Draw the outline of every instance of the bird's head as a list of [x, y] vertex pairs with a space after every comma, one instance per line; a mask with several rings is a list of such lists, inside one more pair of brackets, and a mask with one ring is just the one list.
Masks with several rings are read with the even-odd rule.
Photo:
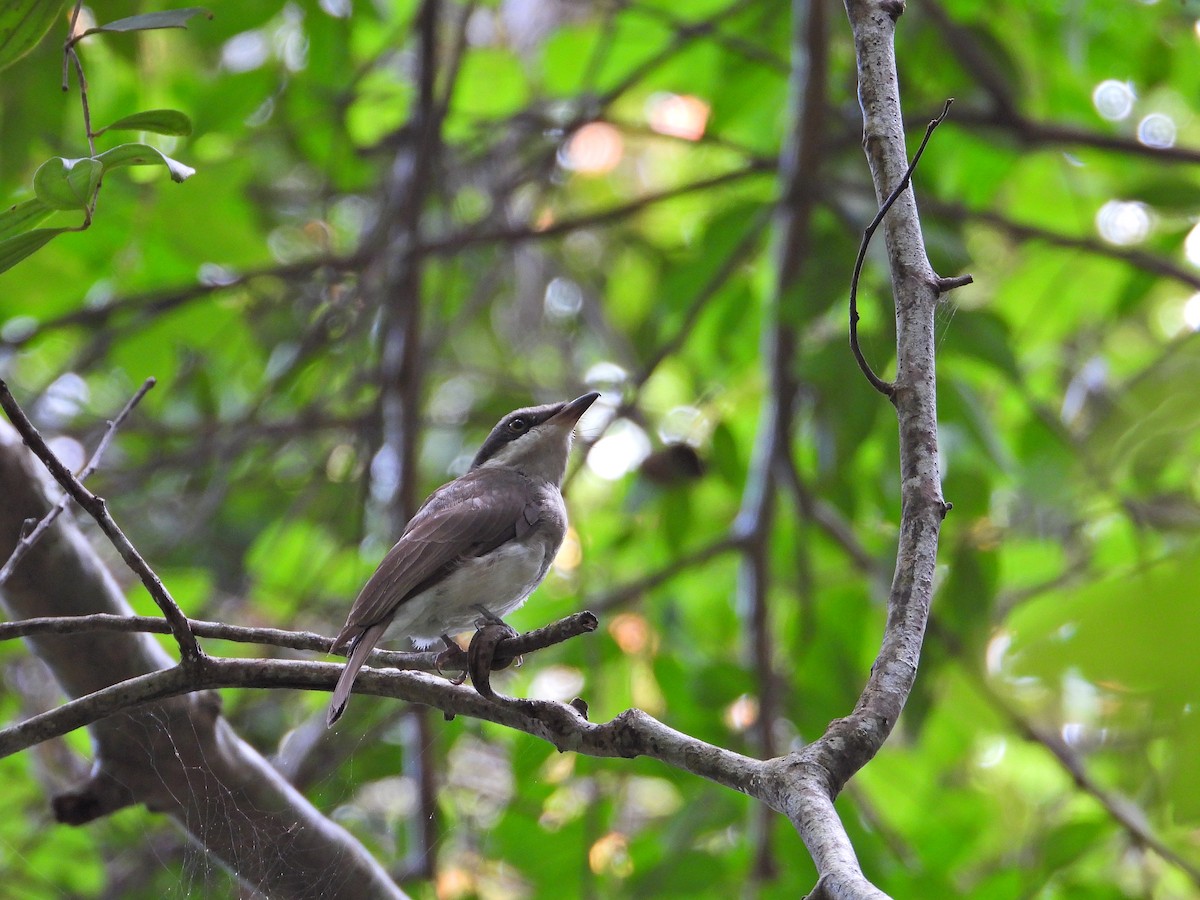
[[601, 394], [589, 392], [572, 401], [518, 409], [504, 416], [493, 429], [472, 462], [471, 469], [494, 466], [515, 469], [530, 477], [541, 478], [560, 485], [564, 475], [574, 429], [580, 417]]

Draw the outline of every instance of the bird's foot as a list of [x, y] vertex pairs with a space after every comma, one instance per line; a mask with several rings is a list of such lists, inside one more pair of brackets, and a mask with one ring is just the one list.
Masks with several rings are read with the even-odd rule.
[[501, 642], [518, 636], [517, 631], [501, 621], [495, 623], [485, 624], [477, 630], [473, 636], [467, 652], [469, 673], [477, 691], [486, 698], [496, 700], [497, 696], [490, 684], [490, 675], [492, 671], [505, 668], [511, 663], [511, 659], [497, 659], [496, 651]]
[[[483, 604], [474, 604], [473, 608], [480, 612], [481, 618], [475, 622], [476, 629], [480, 629], [486, 624], [499, 625], [508, 627], [503, 621], [503, 619], [494, 613]], [[517, 634], [514, 632], [513, 637]]]
[[[446, 646], [434, 659], [434, 666], [438, 674], [447, 678], [454, 684], [461, 685], [466, 679], [469, 666], [467, 653], [447, 635], [442, 634], [442, 639]], [[443, 670], [447, 668], [457, 670], [457, 674], [450, 676]]]

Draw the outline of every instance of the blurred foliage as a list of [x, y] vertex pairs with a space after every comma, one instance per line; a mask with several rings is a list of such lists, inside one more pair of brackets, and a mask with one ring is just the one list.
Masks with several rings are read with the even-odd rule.
[[[1197, 408], [1193, 393], [1200, 368], [1200, 180], [1200, 65], [1196, 3], [1008, 4], [950, 0], [909, 5], [897, 32], [902, 85], [913, 138], [949, 95], [958, 101], [915, 176], [931, 258], [940, 274], [973, 273], [976, 284], [948, 295], [937, 321], [946, 519], [934, 616], [916, 692], [893, 738], [838, 802], [865, 872], [894, 896], [1094, 898], [1196, 896], [1196, 882], [1131, 836], [1020, 721], [1056, 736], [1096, 781], [1134, 805], [1150, 832], [1200, 867], [1200, 789]], [[608, 6], [507, 1], [442, 5], [437, 43], [443, 138], [423, 215], [421, 495], [459, 471], [497, 416], [516, 406], [601, 388], [607, 404], [583, 421], [592, 454], [568, 487], [578, 557], [566, 558], [512, 623], [529, 628], [591, 604], [603, 611], [601, 632], [538, 655], [496, 681], [506, 693], [586, 698], [597, 721], [635, 704], [694, 736], [748, 753], [759, 692], [737, 603], [737, 555], [723, 542], [739, 506], [766, 382], [758, 344], [772, 278], [768, 215], [777, 190], [775, 163], [787, 122], [791, 10], [783, 3], [638, 1]], [[335, 632], [359, 584], [391, 541], [371, 489], [379, 438], [377, 309], [355, 253], [374, 224], [392, 163], [411, 151], [417, 86], [414, 0], [246, 0], [175, 30], [89, 37], [79, 43], [95, 123], [171, 109], [191, 120], [191, 132], [142, 138], [197, 170], [183, 185], [150, 168], [106, 172], [93, 226], [55, 239], [0, 276], [0, 372], [67, 460], [77, 459], [145, 376], [159, 380], [93, 481], [191, 616]], [[899, 513], [895, 422], [859, 375], [845, 346], [845, 304], [854, 249], [876, 203], [861, 152], [852, 47], [844, 16], [831, 6], [827, 131], [811, 257], [786, 313], [800, 330], [794, 459], [802, 483], [827, 513], [810, 519], [785, 489], [770, 537], [772, 628], [783, 692], [780, 747], [813, 737], [852, 706], [878, 645]], [[461, 719], [434, 725], [442, 834], [436, 883], [405, 882], [416, 897], [727, 896], [755, 879], [755, 813], [747, 799], [652, 762], [576, 758], [523, 735]], [[85, 768], [86, 740], [78, 736], [5, 761], [0, 867], [11, 896], [227, 896], [228, 878], [157, 817], [131, 809], [82, 830], [47, 826], [47, 794]], [[393, 704], [359, 698], [341, 728], [295, 759], [298, 736], [324, 715], [322, 695], [227, 691], [225, 712], [247, 739], [283, 760], [307, 794], [397, 870], [413, 853], [410, 719]], [[0, 200], [28, 204], [42, 163], [90, 156], [76, 93], [58, 90], [68, 10], [59, 10], [48, 34], [0, 78]], [[861, 285], [864, 352], [885, 372], [893, 357], [889, 287], [877, 246]], [[797, 835], [780, 819], [768, 833], [780, 870], [757, 888], [763, 897], [800, 897], [816, 878]], [[25, 689], [38, 678], [21, 646], [0, 647], [8, 676], [0, 707], [9, 721], [31, 710]], [[681, 442], [695, 447], [703, 467], [663, 480], [638, 471], [642, 457]], [[102, 11], [107, 21], [157, 10], [116, 0]], [[131, 125], [170, 133], [170, 115]], [[661, 571], [649, 590], [620, 587]], [[140, 612], [153, 605], [130, 583]]]

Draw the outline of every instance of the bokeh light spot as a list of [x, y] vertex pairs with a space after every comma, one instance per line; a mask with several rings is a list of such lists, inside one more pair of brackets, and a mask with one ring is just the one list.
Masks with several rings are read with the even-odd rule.
[[1200, 267], [1200, 223], [1197, 223], [1188, 233], [1184, 242], [1184, 251], [1186, 259], [1194, 266]]
[[587, 464], [590, 470], [601, 478], [607, 480], [617, 480], [637, 467], [650, 453], [650, 441], [643, 430], [628, 420], [622, 419], [613, 424], [606, 435], [596, 442], [587, 456]]
[[1112, 79], [1104, 81], [1097, 85], [1093, 92], [1092, 99], [1094, 106], [1101, 117], [1110, 121], [1119, 121], [1128, 117], [1132, 111], [1136, 96], [1131, 86], [1127, 83]]
[[623, 653], [630, 655], [640, 654], [650, 642], [650, 630], [649, 625], [644, 617], [635, 613], [622, 613], [613, 619], [608, 628], [610, 634]]
[[1176, 139], [1176, 126], [1173, 118], [1161, 113], [1153, 113], [1144, 117], [1138, 125], [1137, 134], [1139, 142], [1148, 147], [1162, 149], [1174, 146]]
[[747, 694], [742, 694], [731, 704], [725, 710], [724, 720], [727, 727], [736, 732], [744, 732], [757, 722], [759, 715], [759, 704], [756, 698]]
[[620, 162], [624, 153], [624, 146], [620, 132], [613, 126], [605, 122], [596, 121], [587, 124], [575, 131], [559, 150], [559, 161], [564, 168], [584, 174], [604, 174], [615, 168]]
[[696, 141], [704, 135], [710, 111], [709, 105], [698, 97], [668, 93], [656, 93], [649, 98], [646, 107], [647, 119], [651, 129], [661, 134], [680, 138], [691, 141]]
[[1200, 293], [1195, 293], [1184, 302], [1182, 314], [1184, 322], [1191, 331], [1200, 331]]
[[1150, 233], [1151, 219], [1148, 208], [1140, 202], [1112, 200], [1103, 205], [1096, 215], [1096, 227], [1101, 237], [1110, 243], [1123, 246], [1138, 244], [1145, 240]]

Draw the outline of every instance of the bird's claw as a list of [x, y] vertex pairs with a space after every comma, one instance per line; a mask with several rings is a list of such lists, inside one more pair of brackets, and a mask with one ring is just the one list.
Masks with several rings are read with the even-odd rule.
[[[477, 630], [482, 628], [488, 624], [509, 627], [504, 623], [503, 619], [494, 613], [483, 604], [475, 604], [473, 608], [479, 611], [481, 617], [474, 623]], [[512, 636], [516, 635], [515, 630]]]
[[490, 675], [493, 670], [505, 668], [512, 660], [495, 660], [496, 648], [504, 641], [517, 636], [516, 630], [502, 622], [482, 625], [473, 636], [467, 652], [469, 673], [477, 691], [486, 698], [496, 700], [497, 696], [490, 684]]
[[[443, 634], [442, 638], [446, 645], [444, 649], [438, 653], [434, 659], [434, 667], [438, 674], [446, 678], [455, 685], [460, 685], [465, 681], [468, 671], [468, 657], [461, 647], [447, 636]], [[458, 674], [451, 676], [444, 671], [445, 667], [457, 670]]]

